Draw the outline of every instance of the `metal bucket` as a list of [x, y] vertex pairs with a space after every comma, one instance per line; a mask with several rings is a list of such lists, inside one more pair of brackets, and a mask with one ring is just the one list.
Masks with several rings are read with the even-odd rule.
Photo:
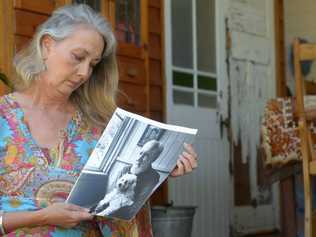
[[192, 206], [153, 206], [151, 209], [152, 224], [153, 230], [153, 237], [191, 237], [192, 229], [193, 219], [195, 212], [196, 207]]

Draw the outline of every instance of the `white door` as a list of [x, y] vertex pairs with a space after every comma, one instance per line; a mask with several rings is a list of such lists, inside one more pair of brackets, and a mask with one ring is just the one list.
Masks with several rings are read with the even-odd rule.
[[218, 103], [218, 97], [220, 90], [222, 78], [225, 74], [225, 32], [223, 12], [222, 0], [165, 0], [166, 69], [167, 97], [167, 119], [169, 123], [199, 128], [197, 139], [194, 145], [199, 155], [199, 167], [192, 174], [179, 178], [169, 179], [169, 199], [176, 205], [190, 205], [197, 206], [192, 236], [209, 236], [224, 237], [229, 235], [229, 224], [231, 201], [231, 184], [229, 176], [229, 146], [225, 134], [221, 139], [220, 123], [217, 115]]
[[[231, 118], [231, 122], [232, 132], [235, 144], [241, 142], [242, 157], [241, 161], [249, 166], [249, 177], [250, 195], [251, 203], [247, 204], [235, 204], [233, 209], [232, 228], [233, 232], [243, 234], [274, 230], [278, 228], [278, 188], [275, 184], [272, 188], [263, 189], [258, 187], [257, 160], [257, 150], [260, 145], [260, 123], [266, 101], [270, 98], [275, 97], [275, 48], [274, 25], [274, 0], [229, 0], [227, 15], [228, 19], [228, 26], [231, 38], [231, 47], [229, 60], [230, 64]], [[238, 178], [238, 172], [234, 172], [234, 178]]]

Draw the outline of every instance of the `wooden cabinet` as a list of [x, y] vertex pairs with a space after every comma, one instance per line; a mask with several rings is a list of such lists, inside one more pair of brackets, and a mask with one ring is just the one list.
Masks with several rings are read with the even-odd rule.
[[[57, 7], [64, 5], [68, 0], [43, 0], [39, 1], [35, 0], [4, 0], [0, 2], [0, 13], [1, 11], [0, 20], [0, 71], [7, 75], [10, 79], [14, 76], [12, 65], [13, 55], [19, 50], [30, 40], [37, 26], [47, 19], [53, 10]], [[0, 85], [0, 93], [4, 87]]]
[[33, 0], [14, 0], [14, 5], [15, 9], [25, 10], [27, 11], [34, 12], [42, 14], [50, 15], [53, 10], [58, 7], [64, 5], [66, 1], [64, 0], [43, 0], [39, 1]]
[[120, 80], [119, 84], [118, 103], [119, 106], [126, 109], [146, 116], [150, 116], [149, 66], [148, 35], [148, 20], [147, 11], [148, 4], [147, 0], [115, 0], [109, 9], [109, 16], [115, 16], [113, 17], [108, 17], [111, 21], [118, 43], [118, 59]]

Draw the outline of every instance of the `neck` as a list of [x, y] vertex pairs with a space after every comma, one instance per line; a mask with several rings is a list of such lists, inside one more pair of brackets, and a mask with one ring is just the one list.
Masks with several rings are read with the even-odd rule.
[[38, 78], [31, 86], [31, 87], [24, 91], [23, 94], [25, 95], [30, 99], [27, 101], [30, 101], [29, 106], [39, 108], [37, 109], [46, 110], [56, 110], [66, 112], [70, 112], [68, 111], [73, 110], [73, 107], [69, 99], [70, 95], [66, 96], [62, 94], [58, 93], [59, 92], [45, 83], [45, 80], [39, 79]]

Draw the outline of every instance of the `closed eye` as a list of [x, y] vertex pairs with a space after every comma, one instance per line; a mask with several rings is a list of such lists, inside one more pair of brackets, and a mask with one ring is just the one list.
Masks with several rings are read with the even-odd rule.
[[73, 53], [72, 55], [75, 60], [80, 62], [84, 60], [84, 57]]

